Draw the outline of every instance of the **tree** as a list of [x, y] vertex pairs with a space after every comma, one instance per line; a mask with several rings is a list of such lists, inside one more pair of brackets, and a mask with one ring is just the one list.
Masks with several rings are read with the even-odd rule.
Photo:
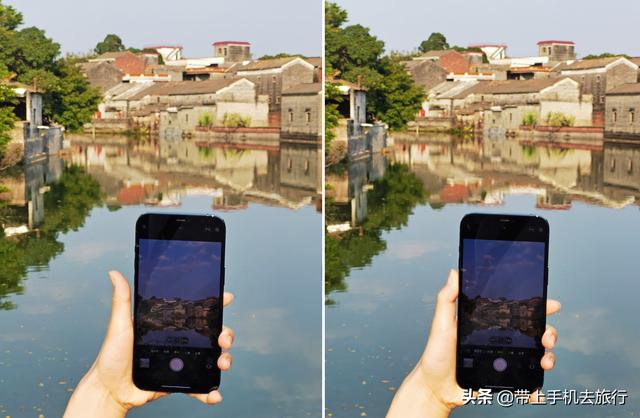
[[13, 6], [3, 5], [0, 0], [0, 28], [11, 31], [15, 30], [19, 26], [23, 23], [23, 17], [21, 13], [17, 11]]
[[625, 54], [616, 54], [608, 52], [603, 52], [605, 53], [597, 54], [591, 54], [584, 57], [582, 58], [586, 60], [593, 59], [607, 58], [618, 57], [622, 57], [629, 58], [629, 56]]
[[292, 54], [284, 52], [280, 52], [282, 53], [273, 54], [273, 55], [266, 54], [257, 59], [259, 60], [276, 59], [282, 58], [297, 57], [304, 58], [304, 56], [300, 54]]
[[[0, 84], [0, 161], [2, 161], [5, 152], [6, 146], [11, 140], [10, 131], [14, 128], [15, 116], [13, 111], [16, 101], [14, 90], [5, 84]], [[6, 72], [4, 73], [0, 70], [0, 77], [5, 78]]]
[[449, 49], [449, 45], [446, 38], [443, 34], [438, 32], [435, 32], [430, 35], [428, 39], [422, 41], [419, 47], [419, 50], [424, 53], [429, 51], [440, 50], [444, 50]]
[[90, 121], [97, 108], [101, 100], [101, 95], [99, 91], [89, 85], [79, 68], [63, 59], [59, 62], [59, 66], [57, 72], [58, 79], [56, 84], [45, 93], [45, 101], [49, 103], [48, 112], [48, 116], [55, 122], [63, 126], [70, 131], [77, 131], [86, 123]]
[[125, 50], [126, 48], [122, 40], [118, 35], [114, 34], [109, 34], [105, 36], [104, 40], [98, 43], [94, 49], [94, 52], [99, 55], [109, 52], [120, 52]]
[[[358, 24], [343, 26], [348, 17], [346, 12], [334, 3], [325, 3], [325, 10], [330, 16], [326, 19], [325, 34], [325, 59], [327, 68], [332, 70], [331, 75], [356, 83], [360, 78], [368, 92], [368, 113], [378, 119], [389, 124], [392, 129], [402, 129], [407, 122], [414, 119], [424, 98], [424, 91], [415, 84], [401, 64], [387, 56], [383, 56], [385, 43], [372, 35], [368, 28]], [[326, 100], [327, 109], [332, 113], [331, 101]]]

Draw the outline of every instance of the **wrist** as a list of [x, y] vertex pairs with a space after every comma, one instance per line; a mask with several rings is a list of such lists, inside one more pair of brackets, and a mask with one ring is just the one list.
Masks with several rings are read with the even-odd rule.
[[90, 416], [96, 418], [120, 418], [125, 417], [129, 409], [123, 404], [116, 401], [109, 390], [104, 386], [96, 374], [93, 366], [82, 379], [74, 391], [69, 402], [63, 418], [68, 418], [85, 417]]
[[444, 418], [449, 416], [453, 407], [444, 402], [433, 390], [426, 377], [417, 366], [404, 380], [395, 395], [386, 418], [403, 417], [417, 417]]

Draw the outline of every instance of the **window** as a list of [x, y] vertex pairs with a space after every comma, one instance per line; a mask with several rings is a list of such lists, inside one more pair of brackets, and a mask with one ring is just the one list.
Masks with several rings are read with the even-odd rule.
[[224, 54], [226, 57], [227, 53], [227, 49], [225, 46], [224, 50]]
[[290, 158], [288, 158], [287, 165], [287, 171], [290, 172], [292, 171], [292, 159]]
[[293, 109], [289, 109], [289, 123], [292, 123], [294, 119], [294, 114], [292, 110]]
[[629, 157], [627, 164], [627, 172], [628, 174], [632, 174], [633, 170], [633, 162]]
[[308, 125], [311, 121], [311, 111], [310, 109], [306, 109], [305, 114], [305, 120]]
[[281, 102], [281, 98], [280, 96], [276, 96], [276, 104], [279, 104]]
[[599, 98], [599, 103], [601, 103], [601, 104], [605, 102], [605, 98], [602, 94]]
[[274, 85], [277, 81], [277, 80], [276, 76], [272, 76], [272, 82]]
[[189, 114], [187, 114], [189, 113], [185, 114], [185, 122], [188, 123], [189, 121]]
[[613, 123], [616, 123], [617, 121], [617, 110], [614, 108], [612, 111], [612, 119]]
[[310, 167], [310, 163], [308, 159], [306, 159], [304, 165], [304, 172], [307, 176], [309, 173]]
[[610, 172], [614, 172], [615, 171], [616, 163], [615, 159], [611, 159], [610, 166]]
[[509, 121], [512, 122], [513, 120], [513, 113], [509, 113]]
[[635, 123], [635, 108], [634, 110], [633, 108], [629, 110], [629, 124], [632, 125]]

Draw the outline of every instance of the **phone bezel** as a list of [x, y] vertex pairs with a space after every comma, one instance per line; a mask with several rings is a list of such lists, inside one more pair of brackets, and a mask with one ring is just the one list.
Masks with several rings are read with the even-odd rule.
[[[546, 308], [547, 297], [549, 245], [549, 225], [546, 219], [538, 216], [529, 215], [486, 214], [473, 213], [464, 216], [460, 223], [459, 254], [458, 266], [459, 272], [459, 289], [462, 289], [463, 275], [463, 243], [465, 239], [479, 239], [496, 240], [541, 242], [545, 244], [544, 266], [543, 303]], [[461, 357], [461, 339], [457, 337], [456, 352], [456, 379], [459, 385], [465, 389], [496, 388], [510, 390], [526, 389], [532, 392], [542, 387], [544, 382], [544, 371], [539, 367], [530, 372], [526, 372], [530, 375], [522, 379], [526, 381], [525, 387], [520, 387], [514, 383], [497, 385], [492, 383], [489, 376], [476, 376], [470, 377], [468, 372], [464, 378], [463, 368], [457, 363]], [[537, 349], [528, 349], [534, 352], [537, 357], [541, 358], [544, 354], [544, 349], [539, 338]], [[461, 323], [459, 319], [462, 313], [460, 303], [458, 303], [457, 310], [458, 321], [457, 332], [459, 337], [461, 334]], [[542, 319], [542, 329], [546, 329], [546, 315]]]
[[146, 373], [136, 366], [135, 362], [138, 346], [135, 342], [137, 338], [137, 316], [139, 276], [138, 266], [139, 256], [139, 243], [141, 239], [217, 242], [221, 243], [220, 282], [219, 292], [220, 298], [217, 329], [218, 334], [222, 331], [223, 317], [223, 309], [222, 304], [225, 280], [226, 227], [224, 221], [217, 216], [207, 215], [164, 214], [148, 213], [140, 216], [136, 223], [134, 270], [134, 338], [133, 350], [134, 360], [132, 367], [133, 382], [139, 389], [165, 392], [206, 393], [219, 388], [221, 376], [220, 370], [217, 366], [217, 359], [221, 352], [220, 348], [200, 350], [209, 352], [216, 360], [211, 370], [206, 370], [207, 376], [196, 376], [189, 382], [179, 385], [171, 385], [180, 387], [170, 387], [156, 381], [149, 377], [151, 371]]

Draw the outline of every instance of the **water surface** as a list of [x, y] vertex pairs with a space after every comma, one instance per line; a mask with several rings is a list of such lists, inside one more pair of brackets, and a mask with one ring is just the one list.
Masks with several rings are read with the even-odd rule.
[[142, 212], [217, 213], [227, 223], [227, 290], [234, 292], [237, 300], [225, 311], [225, 323], [236, 331], [233, 371], [223, 374], [221, 389], [223, 404], [210, 408], [182, 395], [174, 395], [133, 411], [131, 417], [182, 416], [286, 417], [319, 416], [321, 397], [321, 217], [316, 208], [319, 185], [318, 150], [315, 146], [288, 144], [252, 147], [223, 144], [208, 146], [189, 141], [155, 141], [134, 144], [117, 137], [98, 140], [73, 140], [67, 156], [0, 173], [0, 183], [5, 185], [0, 217], [6, 226], [26, 227], [30, 232], [0, 239], [0, 415], [15, 417], [31, 416], [60, 417], [72, 390], [92, 363], [101, 343], [110, 313], [111, 285], [105, 273], [113, 268], [121, 271], [131, 282], [133, 271], [134, 222]]
[[550, 251], [549, 296], [562, 301], [562, 312], [548, 321], [559, 329], [556, 368], [545, 376], [545, 389], [627, 389], [630, 395], [626, 406], [609, 407], [581, 406], [514, 407], [510, 408], [470, 406], [456, 410], [452, 416], [475, 417], [539, 416], [544, 413], [557, 417], [636, 417], [640, 411], [640, 336], [636, 303], [640, 292], [640, 262], [638, 240], [640, 236], [640, 145], [616, 143], [534, 143], [508, 139], [485, 141], [433, 136], [397, 138], [389, 155], [331, 170], [327, 177], [330, 199], [327, 211], [329, 227], [349, 231], [327, 234], [326, 391], [328, 415], [340, 417], [383, 416], [398, 386], [417, 361], [425, 345], [432, 318], [436, 293], [443, 286], [449, 269], [458, 265], [458, 222], [468, 212], [492, 212], [541, 215], [550, 222]]

